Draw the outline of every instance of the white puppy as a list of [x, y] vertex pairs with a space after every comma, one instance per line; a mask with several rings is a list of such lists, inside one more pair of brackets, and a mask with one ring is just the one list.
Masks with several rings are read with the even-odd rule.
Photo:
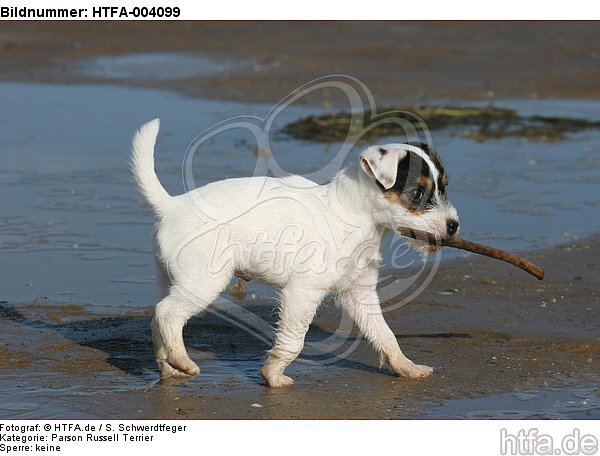
[[[284, 374], [285, 368], [301, 353], [306, 332], [323, 298], [335, 292], [339, 304], [351, 316], [362, 333], [379, 354], [381, 365], [386, 361], [397, 374], [411, 378], [428, 376], [433, 372], [430, 367], [415, 364], [402, 353], [395, 336], [384, 320], [376, 290], [381, 244], [385, 234], [400, 225], [428, 231], [442, 238], [453, 235], [458, 229], [457, 212], [445, 197], [447, 178], [438, 155], [426, 145], [396, 144], [370, 147], [360, 154], [360, 167], [340, 171], [328, 185], [319, 185], [299, 176], [281, 178], [261, 177], [230, 179], [213, 183], [178, 196], [169, 195], [156, 177], [153, 154], [160, 122], [156, 119], [142, 126], [133, 139], [132, 167], [139, 189], [156, 214], [156, 242], [160, 261], [167, 268], [172, 284], [167, 295], [156, 307], [152, 328], [156, 358], [163, 376], [188, 376], [198, 374], [200, 369], [189, 357], [183, 343], [182, 330], [188, 319], [206, 309], [227, 286], [234, 276], [250, 278], [278, 287], [281, 291], [281, 310], [274, 346], [270, 351], [261, 373], [271, 387], [291, 385], [294, 381]], [[428, 249], [424, 243], [411, 241], [415, 249]]]

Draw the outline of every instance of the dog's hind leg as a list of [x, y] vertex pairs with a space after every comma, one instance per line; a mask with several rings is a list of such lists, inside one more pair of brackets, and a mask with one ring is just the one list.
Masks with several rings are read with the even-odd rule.
[[304, 287], [298, 284], [289, 284], [282, 290], [281, 297], [280, 317], [274, 346], [270, 351], [264, 366], [261, 371], [261, 375], [267, 382], [270, 387], [278, 387], [289, 386], [293, 384], [293, 380], [284, 374], [285, 369], [300, 353], [304, 345], [304, 339], [309, 327], [326, 292], [318, 290], [311, 290], [309, 286]]
[[230, 278], [224, 277], [218, 279], [214, 278], [203, 281], [203, 296], [191, 295], [180, 289], [178, 285], [172, 287], [168, 295], [157, 304], [155, 310], [155, 315], [152, 322], [152, 335], [156, 360], [160, 369], [161, 377], [184, 377], [197, 375], [200, 371], [195, 362], [190, 359], [185, 348], [183, 338], [183, 328], [189, 319], [206, 309], [218, 296], [228, 284]]

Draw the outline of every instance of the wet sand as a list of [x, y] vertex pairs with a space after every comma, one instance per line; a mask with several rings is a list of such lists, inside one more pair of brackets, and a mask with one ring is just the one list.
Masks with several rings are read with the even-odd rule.
[[600, 94], [600, 56], [597, 44], [600, 34], [600, 25], [596, 22], [518, 22], [299, 22], [277, 23], [233, 22], [162, 22], [81, 23], [71, 22], [3, 23], [0, 32], [0, 79], [14, 81], [73, 82], [107, 82], [101, 78], [78, 75], [67, 70], [74, 61], [100, 56], [141, 53], [185, 52], [226, 60], [249, 61], [251, 71], [232, 71], [171, 80], [129, 80], [128, 84], [180, 90], [192, 96], [273, 103], [308, 81], [327, 74], [341, 73], [358, 77], [368, 85], [379, 103], [412, 102], [445, 98], [463, 100], [496, 98], [597, 98]]
[[[151, 311], [106, 315], [91, 313], [83, 306], [44, 302], [17, 304], [4, 301], [0, 308], [0, 356], [2, 416], [8, 418], [81, 417], [126, 418], [403, 418], [429, 416], [464, 416], [445, 403], [453, 399], [486, 397], [493, 401], [497, 393], [515, 392], [514, 403], [525, 392], [548, 394], [560, 387], [575, 391], [587, 388], [588, 396], [559, 417], [599, 417], [600, 407], [597, 390], [600, 319], [597, 312], [600, 296], [600, 247], [597, 236], [587, 241], [565, 245], [558, 248], [528, 253], [527, 257], [546, 268], [546, 279], [541, 283], [513, 267], [473, 256], [444, 263], [431, 285], [414, 302], [385, 314], [407, 356], [437, 369], [431, 378], [420, 380], [397, 378], [387, 368], [379, 369], [376, 355], [363, 340], [346, 358], [333, 363], [294, 364], [288, 371], [297, 381], [292, 388], [277, 390], [266, 388], [259, 371], [267, 346], [259, 340], [210, 313], [192, 320], [185, 329], [186, 343], [202, 371], [199, 376], [187, 381], [165, 380], [147, 389], [157, 377], [149, 331]], [[312, 342], [331, 335], [340, 322], [340, 310], [324, 303], [307, 337]], [[259, 315], [272, 320], [273, 301], [236, 301]], [[520, 417], [548, 416], [542, 411], [528, 410], [524, 401]], [[507, 399], [499, 397], [496, 405], [502, 408]], [[483, 413], [474, 402], [471, 412]], [[511, 411], [515, 404], [505, 404]]]
[[[549, 395], [553, 390], [586, 391], [586, 399], [572, 398], [576, 405], [558, 416], [579, 418], [598, 417], [598, 361], [600, 238], [594, 235], [589, 240], [524, 254], [547, 270], [542, 283], [503, 263], [471, 257], [445, 262], [430, 287], [413, 302], [385, 315], [408, 357], [436, 368], [433, 378], [418, 381], [395, 378], [387, 368], [380, 371], [375, 353], [363, 342], [346, 358], [335, 363], [294, 364], [289, 371], [297, 383], [292, 389], [276, 390], [267, 389], [258, 373], [267, 345], [211, 314], [193, 320], [186, 329], [186, 342], [203, 373], [190, 381], [166, 381], [148, 388], [157, 377], [149, 334], [151, 309], [101, 311], [96, 307], [42, 299], [32, 302], [4, 301], [0, 303], [0, 418], [400, 418], [438, 416], [467, 416], [451, 405], [453, 399], [486, 397], [503, 407], [507, 393], [524, 394]], [[496, 97], [543, 97], [598, 98], [598, 84], [598, 23], [423, 24], [363, 23], [280, 24], [130, 23], [4, 23], [0, 32], [0, 80], [69, 83], [114, 83], [179, 90], [196, 97], [274, 102], [311, 78], [334, 72], [349, 73], [364, 79], [380, 101], [416, 101], [445, 97], [462, 100]], [[198, 52], [218, 58], [244, 59], [250, 55], [264, 66], [260, 71], [178, 79], [109, 81], [66, 71], [74, 61], [105, 55], [171, 51]], [[331, 335], [341, 318], [338, 310], [325, 304], [310, 331], [308, 340], [317, 341]], [[248, 299], [240, 302], [260, 316], [272, 320], [273, 301]], [[526, 399], [520, 416], [553, 416], [527, 406]], [[477, 411], [477, 401], [469, 409]]]

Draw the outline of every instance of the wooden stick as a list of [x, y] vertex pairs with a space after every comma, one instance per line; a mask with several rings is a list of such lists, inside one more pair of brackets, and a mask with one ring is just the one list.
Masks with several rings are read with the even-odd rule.
[[437, 238], [431, 233], [405, 227], [398, 227], [397, 231], [400, 235], [419, 240], [426, 240], [430, 244], [440, 246], [446, 246], [464, 250], [496, 259], [512, 264], [522, 269], [540, 280], [544, 279], [544, 270], [541, 268], [515, 254], [484, 245], [453, 237], [442, 239]]

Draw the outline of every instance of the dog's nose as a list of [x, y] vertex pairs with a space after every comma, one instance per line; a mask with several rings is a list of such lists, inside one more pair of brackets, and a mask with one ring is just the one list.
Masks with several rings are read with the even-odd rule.
[[449, 236], [450, 236], [454, 235], [457, 231], [459, 226], [459, 222], [457, 220], [453, 219], [449, 219], [448, 221], [447, 219], [447, 232]]

